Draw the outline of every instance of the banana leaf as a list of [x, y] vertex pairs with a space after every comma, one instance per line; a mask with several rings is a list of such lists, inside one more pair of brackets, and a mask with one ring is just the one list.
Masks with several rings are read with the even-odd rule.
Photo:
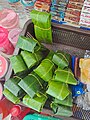
[[36, 58], [35, 57], [34, 53], [31, 53], [27, 51], [21, 51], [21, 55], [23, 58], [28, 68], [30, 68], [34, 66], [37, 62]]
[[50, 81], [49, 83], [49, 87], [47, 91], [45, 92], [48, 94], [60, 100], [64, 100], [70, 93], [69, 88], [68, 90], [68, 85], [67, 84], [55, 81]]
[[11, 93], [9, 90], [5, 88], [3, 92], [3, 93], [7, 99], [14, 103], [15, 104], [19, 104], [20, 103], [20, 99]]
[[11, 64], [15, 74], [23, 71], [27, 69], [26, 65], [23, 60], [21, 56], [19, 55], [15, 55], [17, 56], [12, 56], [10, 59]]
[[21, 80], [21, 79], [17, 77], [13, 78], [11, 78], [5, 82], [4, 87], [10, 91], [11, 93], [17, 97], [21, 97], [20, 98], [25, 95], [25, 91], [24, 93], [23, 89], [21, 89], [21, 86], [20, 88], [18, 84]]
[[34, 110], [39, 111], [37, 112], [41, 112], [45, 103], [47, 99], [47, 96], [45, 94], [41, 94], [38, 98], [38, 96], [33, 97], [35, 98], [30, 98], [29, 94], [28, 96], [27, 94], [23, 99], [23, 103], [27, 106], [33, 109]]
[[58, 81], [70, 84], [75, 85], [77, 85], [77, 81], [74, 77], [74, 76], [71, 70], [69, 69], [65, 69], [63, 70], [59, 68], [55, 71], [56, 76], [55, 74], [54, 81]]
[[34, 70], [31, 68], [30, 69], [26, 69], [25, 71], [20, 72], [14, 75], [17, 76], [22, 79], [24, 78]]
[[17, 43], [17, 47], [21, 48], [22, 49], [27, 51], [32, 52], [38, 51], [41, 47], [41, 46], [38, 41], [33, 38], [28, 38], [23, 36], [19, 36], [18, 42]]
[[55, 53], [54, 51], [50, 50], [50, 51], [46, 58], [52, 60], [53, 56]]
[[58, 55], [59, 53], [63, 54], [69, 62], [70, 60], [71, 62], [71, 58], [70, 54], [67, 53], [63, 51], [59, 50], [56, 51]]
[[64, 68], [69, 66], [70, 55], [69, 54], [58, 51], [56, 51], [58, 52], [54, 54], [52, 60], [57, 66], [63, 69], [64, 69]]
[[68, 96], [63, 100], [59, 100], [55, 98], [54, 100], [54, 104], [55, 103], [66, 106], [72, 107], [73, 105], [72, 95], [71, 94]]
[[20, 81], [18, 84], [32, 99], [35, 95], [37, 93], [42, 89], [43, 89], [43, 85], [44, 81], [37, 75], [34, 73], [32, 73], [30, 74]]
[[35, 73], [39, 75], [42, 79], [48, 82], [48, 81], [52, 79], [53, 75], [54, 67], [54, 65], [52, 61], [48, 59], [44, 59], [41, 63], [34, 71]]
[[52, 102], [51, 107], [55, 113], [55, 115], [57, 115], [69, 117], [73, 115], [73, 113], [71, 107], [64, 106], [56, 104], [57, 103], [53, 103]]
[[41, 12], [34, 10], [32, 10], [32, 12], [30, 14], [32, 21], [34, 25], [34, 27], [35, 35], [38, 41], [48, 43], [52, 43], [52, 37], [51, 22], [51, 14], [46, 12]]

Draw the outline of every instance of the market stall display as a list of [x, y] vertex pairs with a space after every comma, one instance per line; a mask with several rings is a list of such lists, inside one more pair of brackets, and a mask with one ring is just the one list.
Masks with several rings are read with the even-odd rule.
[[[35, 113], [36, 111], [40, 113], [45, 109], [47, 109], [47, 105], [48, 107], [48, 114], [50, 115], [51, 108], [53, 112], [53, 116], [64, 116], [68, 117], [73, 116], [82, 119], [86, 118], [84, 119], [88, 120], [90, 117], [88, 109], [89, 110], [90, 110], [89, 103], [90, 99], [89, 94], [90, 96], [89, 89], [89, 76], [90, 78], [89, 71], [90, 73], [89, 66], [89, 57], [87, 57], [85, 50], [90, 49], [89, 40], [90, 36], [88, 31], [77, 29], [74, 27], [69, 27], [69, 26], [52, 23], [52, 27], [51, 24], [51, 17], [50, 13], [37, 11], [34, 10], [30, 13], [32, 17], [32, 22], [28, 21], [25, 25], [22, 32], [17, 41], [16, 40], [17, 44], [15, 47], [15, 52], [8, 59], [13, 70], [12, 72], [12, 76], [5, 81], [3, 94], [4, 94], [6, 98], [15, 104], [21, 104], [28, 107], [32, 109], [33, 109]], [[83, 5], [83, 1], [73, 0], [75, 1], [70, 0], [69, 1], [68, 5], [64, 4], [65, 5], [69, 7], [75, 6], [79, 8], [80, 7], [80, 11]], [[82, 13], [78, 12], [77, 14], [78, 10], [74, 10], [76, 11], [73, 11], [74, 15], [78, 14], [78, 16], [81, 20], [80, 13], [82, 17]], [[70, 10], [72, 9], [70, 8], [65, 8], [68, 10], [66, 14], [72, 14]], [[50, 29], [46, 29], [47, 24], [48, 22], [49, 24]], [[86, 1], [85, 0], [84, 5], [89, 5], [86, 3], [90, 1]], [[45, 18], [41, 19], [40, 20], [41, 16], [45, 16]], [[58, 3], [62, 5], [63, 0]], [[37, 17], [38, 19], [37, 13], [40, 14], [39, 18], [38, 20]], [[50, 41], [48, 40], [48, 36], [50, 36]], [[5, 52], [3, 57], [7, 56]], [[12, 115], [10, 113], [10, 117], [13, 116], [14, 117], [12, 112]], [[38, 27], [37, 31], [35, 31], [36, 29], [37, 25]], [[45, 37], [44, 34], [46, 30], [48, 32], [46, 32]], [[82, 2], [81, 6], [79, 2]], [[3, 76], [5, 77], [5, 72]], [[1, 89], [3, 88], [3, 86], [2, 85]], [[45, 20], [45, 24], [43, 23]], [[43, 30], [44, 29], [45, 30], [44, 33]], [[2, 94], [2, 90], [1, 90], [1, 94]], [[43, 2], [45, 1], [40, 1]], [[78, 42], [79, 44], [76, 43]]]

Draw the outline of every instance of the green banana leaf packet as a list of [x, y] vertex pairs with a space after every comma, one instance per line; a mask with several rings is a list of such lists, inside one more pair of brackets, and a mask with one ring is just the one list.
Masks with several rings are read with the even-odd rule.
[[39, 42], [52, 43], [52, 37], [51, 22], [51, 14], [46, 12], [42, 12], [34, 10], [32, 10], [32, 12], [30, 14], [32, 21], [34, 25], [34, 29], [36, 38]]

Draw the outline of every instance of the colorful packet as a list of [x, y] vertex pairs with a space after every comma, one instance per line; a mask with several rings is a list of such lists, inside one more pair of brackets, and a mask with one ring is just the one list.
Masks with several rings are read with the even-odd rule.
[[81, 13], [80, 18], [83, 18], [90, 19], [90, 14], [88, 13]]
[[49, 12], [50, 11], [50, 7], [47, 3], [36, 1], [34, 5], [34, 9], [37, 10], [41, 11], [45, 11]]
[[78, 18], [80, 16], [81, 12], [77, 10], [71, 9], [68, 8], [66, 11], [66, 13], [77, 16]]
[[81, 58], [79, 63], [80, 71], [80, 78], [81, 82], [83, 82], [85, 84], [90, 84], [90, 58]]
[[66, 15], [68, 16], [65, 15], [65, 18], [69, 19], [76, 22], [79, 22], [80, 18], [76, 16], [70, 16]]
[[60, 2], [57, 4], [66, 6], [68, 4], [65, 2]]
[[47, 3], [49, 6], [51, 4], [51, 0], [36, 0], [40, 2]]
[[69, 3], [74, 5], [83, 6], [83, 3], [79, 2], [70, 2], [69, 0]]
[[50, 11], [52, 12], [50, 12], [52, 16], [56, 16], [55, 15], [63, 19], [64, 19], [65, 13], [63, 12], [58, 12], [60, 13], [54, 12]]
[[81, 2], [81, 3], [85, 1], [83, 0], [68, 0], [71, 2]]
[[80, 22], [76, 22], [69, 19], [65, 17], [64, 20], [66, 22], [70, 23], [70, 25], [78, 25], [79, 23]]
[[83, 6], [82, 8], [82, 12], [89, 13], [90, 13], [90, 7]]
[[62, 4], [54, 4], [54, 6], [59, 7], [63, 7], [61, 8], [65, 7], [63, 8], [67, 7]]
[[85, 1], [84, 4], [84, 6], [89, 7], [90, 7], [90, 2]]
[[67, 6], [67, 8], [72, 8], [81, 10], [82, 8], [82, 6], [69, 3]]
[[59, 11], [57, 12], [61, 11], [65, 12], [66, 9], [64, 8], [62, 8], [54, 6], [54, 8], [52, 5], [51, 10], [52, 11]]
[[82, 25], [84, 25], [90, 27], [90, 19], [87, 19], [84, 18], [80, 19], [80, 20], [79, 24]]
[[52, 19], [55, 20], [60, 21], [58, 22], [62, 21], [62, 18], [61, 18], [57, 16], [52, 16]]

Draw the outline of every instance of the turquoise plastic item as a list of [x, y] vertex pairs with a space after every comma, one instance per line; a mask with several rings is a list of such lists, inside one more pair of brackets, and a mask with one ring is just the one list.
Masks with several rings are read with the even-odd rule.
[[30, 6], [34, 6], [34, 2], [31, 0], [20, 0], [21, 3], [26, 7]]
[[56, 118], [48, 116], [44, 116], [40, 114], [29, 114], [22, 119], [24, 120], [63, 120], [60, 118]]
[[9, 3], [14, 3], [19, 1], [21, 0], [8, 0]]

